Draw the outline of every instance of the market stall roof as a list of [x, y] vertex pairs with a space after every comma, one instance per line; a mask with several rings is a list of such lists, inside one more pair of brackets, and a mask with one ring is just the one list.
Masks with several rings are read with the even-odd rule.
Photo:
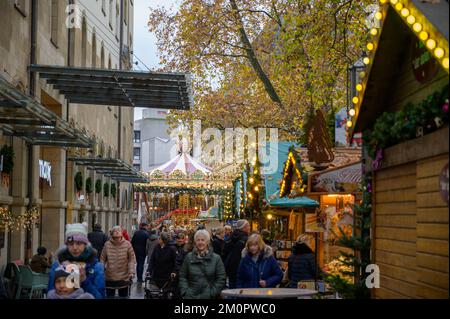
[[[449, 30], [449, 1], [429, 2], [424, 2], [420, 0], [411, 0], [402, 5], [414, 18], [417, 23], [417, 29], [422, 32], [416, 32], [412, 29], [416, 24], [410, 24], [406, 21], [408, 16], [402, 17], [401, 13], [394, 8], [394, 3], [386, 4], [382, 10], [383, 18], [380, 34], [375, 37], [372, 42], [374, 47], [369, 57], [370, 64], [366, 66], [365, 75], [361, 82], [363, 89], [358, 96], [360, 102], [355, 107], [356, 114], [353, 120], [354, 124], [350, 131], [351, 136], [372, 127], [377, 118], [384, 112], [393, 112], [404, 106], [394, 102], [398, 100], [401, 89], [397, 85], [406, 72], [413, 72], [400, 68], [404, 65], [405, 57], [410, 57], [412, 45], [415, 41], [419, 41], [420, 35], [429, 39], [433, 38], [436, 47], [444, 49], [444, 56], [440, 59], [435, 58], [435, 52], [424, 44], [423, 49], [428, 55], [431, 61], [435, 60], [437, 65], [440, 65], [439, 72], [433, 80], [435, 82], [447, 78], [448, 84]], [[425, 53], [420, 56], [421, 67], [426, 67], [424, 61]], [[401, 84], [406, 87], [411, 84], [405, 82]], [[446, 58], [447, 66], [443, 66]]]
[[114, 105], [121, 106], [189, 110], [193, 104], [193, 97], [191, 89], [191, 78], [189, 74], [181, 73], [165, 73], [116, 70], [42, 65], [30, 65], [28, 69], [32, 72], [38, 72], [41, 78], [46, 79], [48, 84], [51, 84], [72, 103], [102, 105]]
[[278, 207], [295, 208], [317, 207], [320, 204], [316, 201], [311, 199], [306, 196], [300, 196], [302, 197], [289, 198], [285, 197], [281, 198], [277, 198], [270, 201], [270, 206]]
[[180, 152], [179, 154], [167, 162], [156, 168], [150, 172], [150, 177], [161, 173], [167, 175], [165, 176], [170, 176], [175, 173], [180, 173], [184, 176], [188, 176], [198, 173], [205, 176], [211, 174], [212, 170], [205, 165], [191, 157], [188, 153]]
[[311, 183], [311, 192], [343, 193], [347, 193], [355, 191], [358, 189], [362, 179], [362, 164], [359, 160], [358, 162], [345, 165], [345, 166], [340, 167], [326, 170], [326, 171], [314, 173], [310, 174], [309, 179]]
[[81, 131], [71, 126], [65, 121], [33, 98], [15, 87], [0, 74], [0, 127], [4, 133], [6, 135], [19, 137], [29, 143], [35, 145], [90, 148], [94, 145], [95, 141]]
[[74, 162], [78, 165], [87, 166], [88, 169], [94, 170], [98, 173], [112, 178], [117, 181], [124, 182], [146, 182], [148, 181], [146, 177], [129, 164], [119, 159], [107, 158], [78, 157], [69, 157], [68, 160]]

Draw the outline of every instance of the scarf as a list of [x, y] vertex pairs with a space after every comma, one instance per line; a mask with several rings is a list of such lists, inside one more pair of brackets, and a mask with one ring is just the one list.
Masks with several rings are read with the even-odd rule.
[[94, 299], [92, 295], [88, 293], [85, 293], [83, 289], [79, 288], [80, 289], [77, 289], [72, 293], [68, 295], [58, 295], [55, 288], [47, 293], [47, 299]]
[[87, 246], [83, 253], [79, 256], [75, 257], [71, 255], [68, 249], [64, 250], [61, 255], [62, 259], [60, 258], [60, 262], [68, 260], [68, 261], [77, 262], [91, 263], [93, 262], [95, 258], [95, 254], [93, 249], [91, 246]]

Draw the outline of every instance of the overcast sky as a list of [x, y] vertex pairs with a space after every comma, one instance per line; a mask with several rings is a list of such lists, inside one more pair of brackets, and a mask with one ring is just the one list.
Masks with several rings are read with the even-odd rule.
[[[157, 55], [156, 39], [154, 35], [148, 31], [147, 25], [150, 12], [150, 7], [162, 6], [169, 7], [172, 5], [176, 5], [181, 0], [135, 0], [134, 3], [134, 53], [149, 69], [155, 68], [159, 66], [159, 59]], [[133, 60], [139, 62], [138, 66], [135, 66], [135, 70], [141, 70], [147, 71], [147, 69], [135, 56]], [[142, 118], [142, 109], [137, 108], [135, 111], [135, 120]]]

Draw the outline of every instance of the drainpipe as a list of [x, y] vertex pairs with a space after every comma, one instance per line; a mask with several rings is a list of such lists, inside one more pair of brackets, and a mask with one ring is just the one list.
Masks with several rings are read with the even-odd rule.
[[[123, 44], [124, 22], [123, 23], [124, 16], [124, 0], [120, 0], [120, 38], [119, 51], [120, 49], [119, 56], [119, 69], [122, 70], [123, 66], [122, 60], [123, 56], [122, 57], [123, 49]], [[118, 156], [121, 160], [122, 156], [122, 149], [121, 145], [122, 133], [122, 108], [123, 107], [119, 106], [118, 123]], [[116, 224], [119, 225], [120, 223], [120, 183], [118, 180], [117, 184], [116, 201], [116, 206], [119, 207], [119, 212], [116, 217]]]
[[[36, 64], [36, 54], [37, 32], [37, 13], [38, 7], [37, 0], [32, 0], [31, 5], [31, 28], [30, 33], [31, 37], [30, 60], [30, 64]], [[28, 186], [27, 184], [28, 209], [31, 209], [33, 205], [33, 181], [34, 183], [33, 174], [33, 146], [31, 143], [27, 143], [28, 157], [27, 177]], [[28, 264], [29, 258], [31, 255], [31, 242], [32, 234], [31, 230], [26, 230], [25, 257], [25, 263]], [[29, 93], [31, 97], [35, 98], [36, 88], [36, 81], [35, 72], [29, 70]]]

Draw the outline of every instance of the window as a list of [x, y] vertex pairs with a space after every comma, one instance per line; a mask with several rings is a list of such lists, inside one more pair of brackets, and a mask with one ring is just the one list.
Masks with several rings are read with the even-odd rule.
[[111, 30], [113, 30], [113, 0], [109, 0], [109, 25]]
[[102, 0], [102, 11], [104, 15], [105, 17], [106, 15], [106, 0]]
[[95, 68], [97, 63], [97, 59], [96, 38], [95, 30], [93, 30], [92, 41], [92, 57], [91, 61], [92, 67], [94, 67]]
[[100, 57], [101, 61], [100, 60], [101, 64], [101, 68], [104, 69], [105, 67], [105, 55], [104, 51], [103, 42], [101, 48], [101, 53]]
[[140, 165], [138, 164], [134, 164], [133, 166], [136, 170], [140, 171]]
[[140, 131], [134, 131], [134, 143], [140, 143], [140, 139], [141, 133]]
[[83, 17], [82, 24], [82, 31], [81, 50], [81, 66], [84, 67], [86, 66], [87, 54], [87, 26], [86, 19], [87, 18]]
[[124, 13], [123, 13], [124, 15], [124, 22], [126, 26], [128, 23], [128, 0], [124, 0], [124, 9], [123, 7]]
[[119, 40], [120, 23], [120, 11], [119, 4], [118, 0], [116, 4], [116, 26], [115, 35], [117, 40]]
[[52, 0], [51, 3], [51, 41], [56, 47], [58, 44], [58, 37], [59, 17], [59, 0]]
[[28, 0], [14, 0], [14, 5], [17, 10], [22, 14], [22, 16], [26, 17], [27, 15], [27, 6]]
[[133, 151], [134, 160], [140, 160], [140, 148], [134, 148]]

